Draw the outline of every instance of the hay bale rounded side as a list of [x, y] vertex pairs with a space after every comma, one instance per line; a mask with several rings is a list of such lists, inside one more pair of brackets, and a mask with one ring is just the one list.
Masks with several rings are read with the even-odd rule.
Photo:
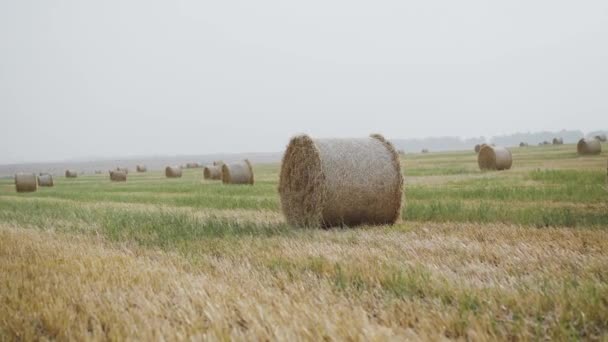
[[601, 152], [601, 143], [599, 140], [595, 139], [590, 139], [582, 138], [584, 139], [580, 139], [577, 145], [577, 150], [578, 154], [583, 155], [589, 155], [600, 154]]
[[252, 166], [249, 160], [245, 160], [237, 163], [226, 164], [222, 165], [222, 180], [224, 184], [247, 184], [254, 185], [254, 175]]
[[206, 166], [203, 171], [204, 179], [215, 180], [222, 180], [222, 166], [217, 166], [209, 165], [211, 166]]
[[478, 157], [478, 164], [481, 170], [509, 170], [512, 166], [512, 156], [511, 152], [507, 149], [503, 147], [489, 146], [484, 146], [480, 151]]
[[283, 158], [279, 184], [279, 191], [283, 213], [290, 225], [309, 227], [353, 226], [363, 224], [393, 224], [400, 219], [403, 201], [403, 186], [404, 182], [398, 155], [392, 144], [379, 135], [374, 135], [368, 138], [356, 139], [313, 139], [306, 135], [292, 137]]
[[165, 169], [165, 174], [167, 178], [181, 178], [182, 176], [182, 169], [178, 166], [167, 166]]
[[37, 178], [35, 174], [27, 174], [19, 173], [21, 174], [16, 174], [14, 178], [15, 180], [16, 191], [19, 193], [26, 192], [35, 192], [37, 189]]
[[110, 180], [116, 182], [126, 182], [127, 180], [127, 174], [124, 170], [120, 170], [120, 171], [119, 171], [116, 170], [108, 172], [110, 173]]
[[37, 178], [38, 186], [43, 187], [53, 187], [54, 185], [53, 178], [51, 174], [40, 174]]
[[144, 165], [136, 165], [136, 172], [141, 173], [147, 172], [147, 167]]
[[78, 175], [77, 171], [71, 170], [66, 170], [65, 173], [65, 177], [68, 178], [77, 178], [78, 176]]

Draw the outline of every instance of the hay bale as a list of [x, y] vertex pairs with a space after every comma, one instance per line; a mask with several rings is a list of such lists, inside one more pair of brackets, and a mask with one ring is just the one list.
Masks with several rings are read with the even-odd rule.
[[200, 164], [195, 162], [191, 163], [187, 163], [186, 165], [186, 168], [190, 169], [193, 168], [200, 168]]
[[226, 163], [222, 162], [224, 161], [218, 160], [213, 162], [213, 166], [220, 166], [220, 167], [224, 165]]
[[43, 187], [53, 187], [54, 185], [53, 178], [51, 174], [45, 173], [41, 173], [37, 178], [38, 186]]
[[562, 145], [563, 143], [563, 138], [559, 137], [561, 138], [553, 138], [552, 143], [554, 145]]
[[127, 173], [123, 170], [115, 170], [113, 171], [109, 171], [110, 176], [110, 180], [116, 182], [126, 182], [127, 180]]
[[37, 178], [35, 174], [27, 174], [19, 173], [14, 176], [15, 182], [16, 190], [18, 193], [25, 192], [35, 192], [37, 189]]
[[578, 154], [583, 155], [589, 155], [600, 154], [601, 152], [601, 143], [599, 140], [595, 139], [588, 139], [584, 138], [580, 140], [579, 141], [577, 145], [577, 150]]
[[141, 173], [147, 172], [147, 167], [144, 165], [136, 165], [136, 172]]
[[280, 175], [279, 190], [283, 213], [290, 224], [297, 226], [328, 227], [337, 226], [351, 226], [363, 224], [393, 224], [400, 219], [403, 196], [403, 179], [398, 155], [393, 146], [380, 135], [373, 135], [369, 138], [355, 139], [313, 139], [306, 135], [293, 137], [284, 155]]
[[604, 133], [598, 135], [597, 134], [594, 138], [602, 142], [606, 142], [607, 141], [607, 137], [606, 134], [602, 134]]
[[222, 165], [222, 180], [224, 184], [245, 184], [254, 185], [254, 175], [252, 167], [250, 161], [246, 159], [244, 161], [235, 163], [227, 164]]
[[528, 143], [524, 142], [520, 142], [519, 146], [522, 147], [527, 147], [528, 145]]
[[503, 147], [489, 146], [484, 146], [480, 151], [478, 158], [478, 164], [481, 170], [507, 170], [511, 168], [512, 164], [512, 156], [511, 152], [507, 149]]
[[425, 154], [429, 153], [429, 150], [427, 149], [422, 149], [421, 153]]
[[222, 166], [217, 166], [209, 165], [211, 166], [206, 166], [203, 171], [204, 179], [215, 180], [222, 180]]
[[182, 176], [182, 171], [181, 167], [177, 166], [167, 166], [165, 169], [165, 174], [167, 178], [181, 178]]
[[68, 178], [77, 178], [78, 174], [77, 171], [71, 170], [66, 170], [65, 173], [65, 177]]

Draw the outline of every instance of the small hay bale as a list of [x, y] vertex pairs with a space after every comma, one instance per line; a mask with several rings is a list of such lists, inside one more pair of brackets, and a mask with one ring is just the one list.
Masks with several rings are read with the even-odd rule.
[[20, 173], [15, 175], [15, 184], [17, 193], [26, 192], [35, 192], [37, 189], [37, 178], [35, 174], [26, 174]]
[[209, 165], [211, 166], [206, 166], [203, 171], [204, 179], [217, 180], [222, 180], [222, 166], [217, 166]]
[[563, 138], [559, 137], [561, 138], [553, 138], [552, 143], [554, 145], [562, 145], [563, 143]]
[[222, 162], [224, 161], [218, 160], [213, 162], [213, 166], [220, 166], [220, 167], [224, 165], [226, 163]]
[[37, 178], [38, 186], [43, 187], [53, 187], [54, 185], [53, 178], [51, 174], [45, 173], [41, 173]]
[[369, 138], [355, 139], [313, 139], [305, 134], [291, 139], [283, 158], [280, 176], [279, 187], [282, 209], [288, 223], [295, 226], [316, 227], [351, 226], [366, 224], [380, 225], [385, 224], [393, 224], [399, 220], [403, 201], [403, 178], [398, 154], [392, 144], [379, 135], [373, 135]]
[[144, 165], [137, 165], [136, 168], [136, 172], [140, 173], [144, 173], [147, 172], [147, 167]]
[[509, 170], [512, 166], [512, 156], [511, 152], [507, 149], [503, 147], [485, 146], [480, 151], [478, 158], [478, 164], [481, 170]]
[[65, 173], [65, 177], [68, 178], [77, 178], [78, 174], [77, 171], [71, 170], [66, 170]]
[[598, 135], [597, 134], [594, 138], [600, 141], [601, 142], [605, 142], [607, 141], [607, 137], [606, 134], [602, 134], [604, 133]]
[[429, 153], [429, 150], [427, 149], [422, 149], [421, 153], [425, 154]]
[[200, 164], [195, 162], [191, 162], [186, 164], [186, 168], [190, 169], [195, 168], [200, 168]]
[[222, 180], [224, 184], [247, 184], [254, 185], [254, 175], [253, 171], [252, 166], [249, 160], [244, 160], [244, 161], [236, 163], [222, 165]]
[[167, 166], [165, 169], [165, 174], [167, 178], [181, 178], [182, 176], [182, 169], [178, 166]]
[[580, 140], [579, 141], [577, 145], [577, 150], [578, 154], [583, 155], [591, 155], [600, 154], [601, 152], [601, 143], [599, 140], [595, 139], [588, 139], [584, 138]]
[[127, 180], [127, 173], [123, 170], [115, 170], [113, 171], [109, 171], [110, 176], [110, 180], [116, 182], [126, 182]]
[[528, 143], [524, 142], [520, 142], [519, 146], [522, 147], [527, 147], [528, 145]]

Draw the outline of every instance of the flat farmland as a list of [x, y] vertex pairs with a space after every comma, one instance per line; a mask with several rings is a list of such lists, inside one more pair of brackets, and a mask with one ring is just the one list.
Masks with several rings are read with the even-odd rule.
[[401, 221], [397, 225], [326, 229], [294, 228], [285, 223], [277, 190], [280, 164], [254, 164], [255, 186], [226, 185], [203, 179], [202, 169], [185, 169], [182, 179], [168, 179], [159, 171], [135, 173], [133, 164], [126, 183], [110, 182], [108, 175], [86, 175], [73, 179], [56, 176], [54, 187], [17, 195], [12, 179], [0, 179], [0, 339], [218, 339], [279, 340], [504, 339], [608, 339], [608, 144], [601, 155], [578, 157], [575, 145], [513, 148], [513, 169], [499, 172], [480, 172], [474, 151], [403, 155], [401, 161], [405, 179], [405, 201]]

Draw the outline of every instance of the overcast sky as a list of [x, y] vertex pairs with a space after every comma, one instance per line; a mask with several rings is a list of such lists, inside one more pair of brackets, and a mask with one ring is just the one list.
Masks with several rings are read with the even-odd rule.
[[392, 139], [447, 135], [467, 137], [542, 130], [579, 129], [586, 131], [608, 128], [608, 1], [403, 1], [260, 0], [254, 1], [54, 1], [0, 0], [0, 163], [61, 160], [69, 158], [280, 151], [292, 135], [303, 132], [319, 137], [363, 136], [377, 131]]

